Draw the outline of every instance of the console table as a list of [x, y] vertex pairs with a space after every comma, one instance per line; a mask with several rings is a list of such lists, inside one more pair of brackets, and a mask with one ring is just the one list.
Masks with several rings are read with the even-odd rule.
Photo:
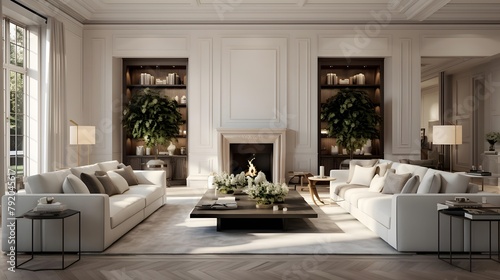
[[[53, 270], [63, 270], [80, 260], [81, 256], [81, 215], [80, 211], [68, 209], [60, 212], [50, 213], [33, 212], [35, 211], [31, 210], [22, 215], [23, 216], [16, 217], [15, 226], [15, 267], [19, 269], [32, 270], [30, 271]], [[34, 221], [37, 220], [41, 223], [44, 220], [61, 220], [61, 230], [62, 234], [61, 245], [61, 258], [62, 260], [60, 268], [44, 268], [32, 269], [25, 267], [21, 267], [34, 259]], [[78, 250], [77, 254], [78, 258], [69, 264], [65, 265], [65, 221], [68, 218], [75, 216], [75, 214], [78, 218]], [[22, 218], [31, 220], [31, 258], [19, 264], [18, 263], [18, 250], [17, 246], [18, 242], [17, 238], [18, 234], [18, 226], [17, 219], [22, 219]], [[40, 231], [40, 235], [42, 234]]]

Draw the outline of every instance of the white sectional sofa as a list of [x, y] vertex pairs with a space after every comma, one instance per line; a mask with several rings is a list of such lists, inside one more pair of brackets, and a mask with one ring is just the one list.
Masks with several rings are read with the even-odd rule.
[[[371, 178], [369, 173], [359, 177], [360, 171], [355, 181], [353, 176], [350, 181], [358, 184], [349, 184], [349, 174], [354, 175], [354, 166], [358, 164], [371, 165], [361, 161], [351, 161], [350, 170], [331, 170], [329, 175], [337, 180], [330, 182], [330, 198], [397, 250], [407, 252], [437, 252], [438, 238], [438, 221], [437, 204], [458, 197], [466, 197], [471, 200], [480, 202], [485, 198], [489, 204], [500, 205], [500, 194], [478, 192], [478, 186], [469, 182], [470, 178], [462, 175], [409, 164], [380, 160], [376, 164], [386, 164], [396, 174], [410, 174], [416, 183], [413, 188], [406, 186], [405, 193], [383, 193], [377, 186], [376, 182], [363, 177]], [[453, 231], [454, 237], [453, 250], [459, 250], [468, 249], [468, 223], [454, 222]], [[480, 225], [476, 223], [473, 228], [473, 249], [486, 251], [488, 248], [486, 224]], [[445, 250], [449, 248], [449, 224], [443, 222], [440, 228], [442, 233], [441, 248]], [[383, 188], [387, 187], [387, 177], [383, 183]], [[376, 176], [380, 179], [379, 175], [371, 175], [372, 180]], [[460, 241], [462, 236], [466, 237], [464, 242]], [[496, 247], [496, 240], [492, 242]], [[362, 169], [358, 167], [358, 171]], [[370, 170], [366, 168], [362, 170]]]
[[[119, 162], [115, 161], [110, 161], [34, 175], [27, 178], [26, 193], [16, 193], [13, 200], [6, 195], [2, 197], [2, 225], [8, 225], [9, 219], [13, 215], [8, 215], [8, 200], [15, 201], [14, 206], [16, 217], [34, 208], [41, 197], [53, 196], [56, 201], [66, 205], [68, 209], [81, 210], [81, 248], [83, 252], [98, 252], [103, 251], [131, 229], [142, 221], [165, 203], [166, 175], [164, 171], [158, 170], [129, 170], [133, 175], [134, 183], [124, 186], [123, 179], [118, 179], [122, 188], [117, 194], [111, 195], [104, 193], [90, 193], [84, 190], [77, 190], [83, 185], [76, 178], [82, 178], [80, 173], [93, 174], [97, 171], [105, 172], [104, 176], [118, 174], [110, 171], [118, 169]], [[47, 252], [60, 250], [61, 230], [60, 221], [45, 220], [42, 224], [35, 222], [35, 233], [38, 237], [41, 230], [42, 241], [38, 242], [35, 238], [35, 251], [42, 251]], [[30, 221], [20, 218], [18, 236], [18, 251], [30, 251], [31, 240]], [[68, 219], [66, 223], [66, 250], [76, 251], [78, 247], [77, 219]], [[2, 249], [5, 253], [10, 250], [9, 236], [12, 237], [12, 229], [7, 226], [2, 226]], [[67, 186], [70, 177], [76, 186], [76, 190]]]

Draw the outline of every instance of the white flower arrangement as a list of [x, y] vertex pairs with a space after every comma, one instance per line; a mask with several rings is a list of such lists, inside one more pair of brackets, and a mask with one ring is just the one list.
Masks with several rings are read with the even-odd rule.
[[235, 190], [240, 189], [246, 186], [247, 184], [246, 177], [244, 172], [240, 172], [242, 173], [236, 175], [232, 174], [229, 174], [225, 172], [223, 172], [219, 174], [215, 174], [213, 184], [216, 186], [217, 190], [221, 193], [233, 193]]
[[289, 191], [288, 186], [284, 183], [272, 183], [267, 181], [264, 172], [259, 172], [255, 178], [247, 177], [248, 185], [245, 191], [249, 196], [251, 198], [257, 200], [257, 204], [271, 204], [278, 201], [283, 201]]
[[493, 143], [493, 144], [499, 141], [500, 141], [500, 133], [498, 132], [490, 132], [486, 134], [486, 139], [490, 144]]

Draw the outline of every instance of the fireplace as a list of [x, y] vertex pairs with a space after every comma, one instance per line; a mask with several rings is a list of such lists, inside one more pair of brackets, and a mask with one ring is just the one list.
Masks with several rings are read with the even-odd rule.
[[236, 174], [248, 170], [249, 160], [255, 158], [252, 163], [256, 166], [257, 171], [263, 171], [269, 181], [276, 182], [285, 182], [285, 176], [286, 134], [286, 129], [218, 129], [219, 139], [219, 149], [218, 154], [220, 171]]
[[242, 172], [248, 172], [251, 163], [257, 169], [255, 170], [264, 172], [268, 181], [272, 181], [273, 175], [272, 165], [273, 165], [272, 158], [273, 160], [273, 144], [241, 143], [230, 143], [230, 172], [233, 174], [238, 174]]

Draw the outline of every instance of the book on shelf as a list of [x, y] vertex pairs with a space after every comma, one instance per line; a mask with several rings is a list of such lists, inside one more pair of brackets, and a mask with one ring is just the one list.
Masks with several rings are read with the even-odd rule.
[[461, 201], [459, 202], [455, 200], [446, 200], [444, 204], [450, 207], [465, 208], [477, 208], [482, 207], [482, 203], [473, 201]]
[[485, 208], [481, 209], [466, 209], [464, 215], [464, 217], [474, 220], [500, 220], [500, 209], [492, 209]]

